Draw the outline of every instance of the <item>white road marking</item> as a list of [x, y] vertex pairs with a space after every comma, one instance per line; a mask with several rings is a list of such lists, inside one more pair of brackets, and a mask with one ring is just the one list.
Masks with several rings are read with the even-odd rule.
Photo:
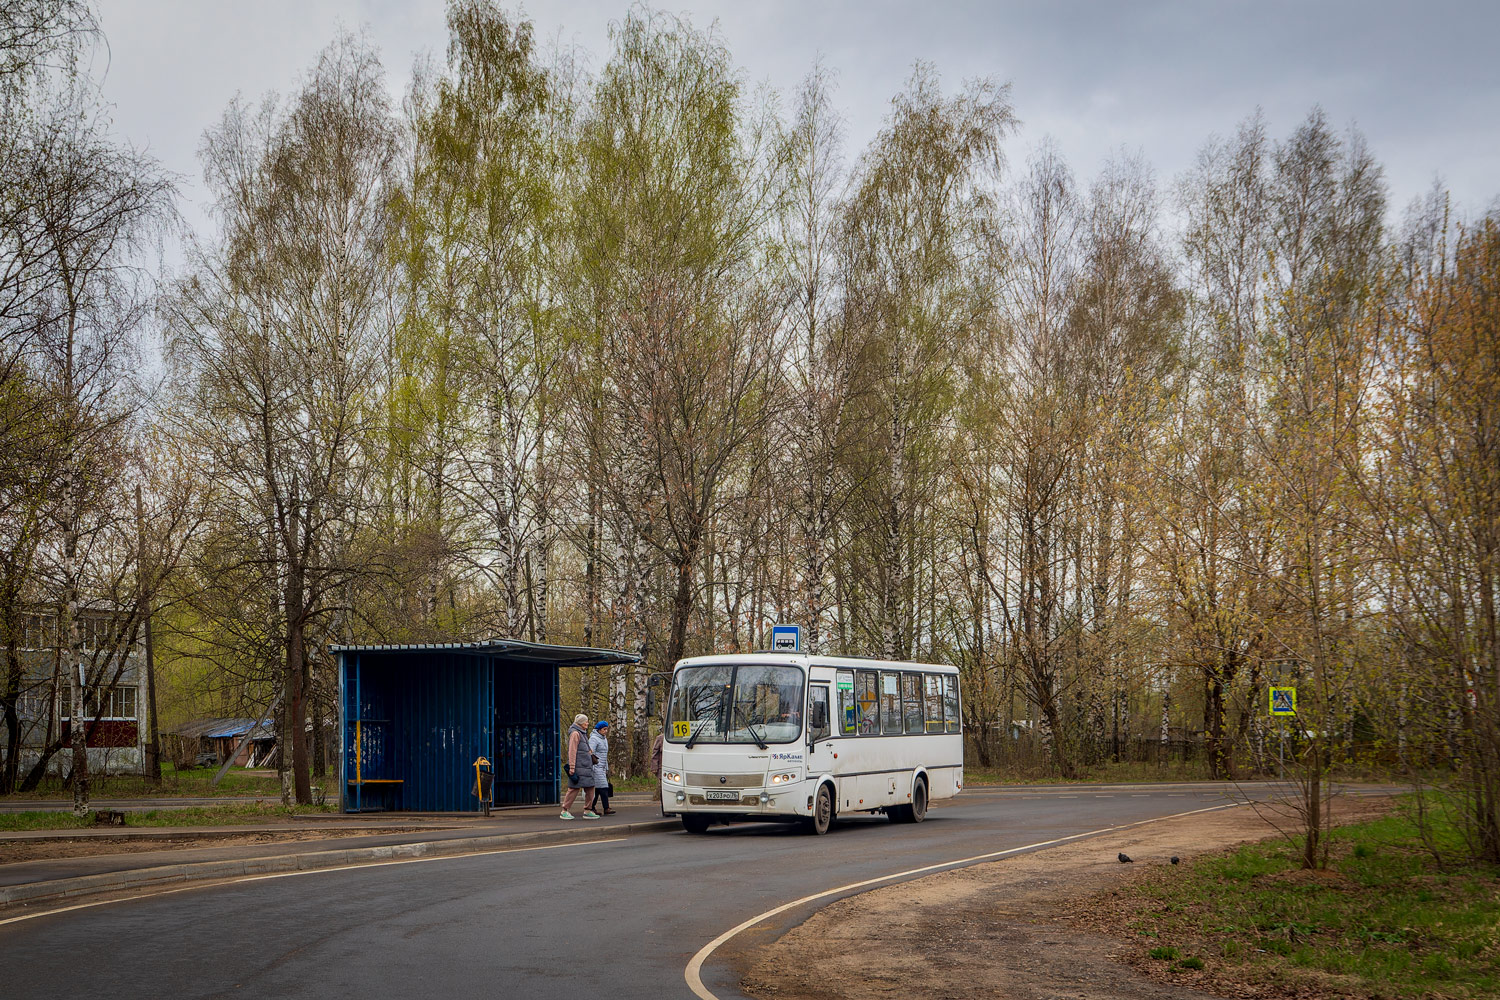
[[206, 880], [201, 883], [113, 899], [78, 904], [25, 914], [0, 920], [1, 926], [52, 915], [90, 908], [139, 900], [198, 889], [221, 887], [227, 885], [305, 875], [313, 875], [369, 868], [463, 859], [494, 854], [518, 853], [623, 842], [626, 838], [611, 839], [521, 848], [507, 848], [441, 856], [392, 860], [325, 868], [237, 877], [224, 880]]
[[1030, 850], [1053, 846], [1105, 833], [1117, 831], [1151, 823], [1235, 807], [1238, 803], [1217, 805], [1092, 831], [967, 858], [950, 861], [877, 877], [812, 894], [768, 910], [740, 923], [716, 937], [695, 954], [685, 968], [685, 980], [692, 992], [702, 1000], [722, 1000], [702, 983], [701, 967], [716, 949], [742, 932], [767, 919], [793, 908], [834, 895], [916, 875], [983, 862]]

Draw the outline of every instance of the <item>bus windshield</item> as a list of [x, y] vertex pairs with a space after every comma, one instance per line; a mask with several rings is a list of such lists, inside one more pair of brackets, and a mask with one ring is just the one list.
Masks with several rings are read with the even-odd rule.
[[742, 743], [790, 743], [802, 737], [803, 671], [793, 666], [747, 664], [715, 664], [681, 668], [675, 675], [669, 709], [667, 740], [676, 743]]

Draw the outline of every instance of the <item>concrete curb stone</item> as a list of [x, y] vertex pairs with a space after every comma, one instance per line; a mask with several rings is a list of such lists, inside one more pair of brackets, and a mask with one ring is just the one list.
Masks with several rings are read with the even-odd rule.
[[161, 866], [0, 887], [0, 909], [16, 903], [75, 898], [120, 889], [165, 884], [345, 867], [393, 860], [465, 854], [482, 851], [591, 842], [678, 828], [675, 818], [584, 829], [539, 831], [361, 848], [330, 850], [268, 857]]

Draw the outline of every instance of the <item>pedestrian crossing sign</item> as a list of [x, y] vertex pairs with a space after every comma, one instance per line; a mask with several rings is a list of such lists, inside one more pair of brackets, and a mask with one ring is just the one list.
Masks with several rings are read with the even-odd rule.
[[1294, 716], [1296, 712], [1296, 687], [1270, 687], [1270, 716]]

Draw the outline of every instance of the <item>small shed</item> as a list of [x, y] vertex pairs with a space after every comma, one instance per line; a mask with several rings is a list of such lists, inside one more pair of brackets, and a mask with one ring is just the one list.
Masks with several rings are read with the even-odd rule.
[[[234, 766], [251, 767], [264, 763], [271, 755], [276, 745], [277, 735], [271, 720], [234, 719], [228, 720], [231, 724], [222, 726], [204, 734], [203, 739], [212, 742], [221, 764], [239, 747], [239, 752], [232, 762]], [[243, 739], [248, 732], [249, 740]]]
[[[277, 742], [277, 735], [272, 720], [237, 717], [216, 717], [196, 720], [173, 728], [161, 734], [169, 741], [169, 755], [188, 764], [199, 754], [212, 753], [220, 765], [239, 747], [239, 752], [234, 761], [235, 766], [263, 766], [273, 753]], [[251, 733], [251, 738], [241, 744], [246, 733]]]
[[342, 808], [346, 813], [382, 809], [451, 812], [479, 811], [481, 803], [473, 793], [475, 759], [483, 756], [492, 763], [494, 803], [531, 804], [558, 802], [564, 726], [560, 711], [559, 669], [566, 667], [599, 666], [638, 662], [639, 656], [621, 651], [500, 639], [473, 643], [393, 645], [337, 645], [330, 648], [339, 661], [342, 750]]

